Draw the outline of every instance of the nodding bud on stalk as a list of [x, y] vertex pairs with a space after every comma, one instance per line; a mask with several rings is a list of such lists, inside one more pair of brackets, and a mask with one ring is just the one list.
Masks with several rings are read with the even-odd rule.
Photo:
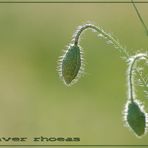
[[85, 25], [78, 27], [77, 31], [75, 32], [73, 41], [72, 45], [69, 46], [64, 55], [64, 57], [63, 55], [61, 60], [60, 58], [59, 68], [60, 66], [59, 73], [60, 75], [65, 84], [69, 86], [70, 85], [77, 81], [83, 71], [84, 68], [83, 67], [82, 52], [80, 48], [79, 43], [80, 36], [84, 30], [90, 29], [98, 33], [100, 37], [101, 37], [106, 40], [108, 44], [111, 44], [121, 52], [126, 59], [128, 58], [128, 54], [126, 50], [119, 42], [108, 33], [107, 33], [102, 29], [91, 24], [85, 24]]
[[141, 53], [136, 55], [132, 57], [131, 58], [129, 63], [128, 76], [128, 94], [129, 94], [127, 103], [125, 107], [125, 117], [124, 117], [129, 128], [131, 128], [134, 133], [138, 136], [141, 136], [145, 134], [146, 133], [147, 119], [147, 115], [144, 110], [141, 103], [137, 103], [140, 102], [135, 99], [134, 81], [133, 76], [134, 72], [134, 67], [137, 62], [138, 61], [144, 59], [144, 60], [146, 59], [147, 61], [148, 57], [147, 54], [141, 54]]
[[[114, 38], [108, 33], [107, 33], [102, 29], [91, 24], [86, 24], [84, 25], [79, 27], [74, 36], [74, 38], [73, 42], [67, 49], [62, 57], [59, 61], [59, 72], [60, 76], [66, 85], [69, 86], [78, 80], [78, 79], [83, 71], [83, 64], [82, 51], [80, 47], [79, 42], [80, 36], [82, 32], [88, 29], [90, 29], [97, 32], [99, 37], [101, 37], [106, 40], [108, 44], [112, 44], [116, 49], [118, 49], [122, 56], [125, 60], [129, 60], [130, 59], [128, 71], [128, 92], [129, 96], [128, 97], [128, 101], [125, 108], [124, 117], [128, 126], [132, 129], [137, 136], [141, 136], [146, 133], [147, 119], [146, 114], [139, 103], [136, 102], [138, 102], [135, 98], [134, 86], [133, 75], [133, 71], [135, 64], [138, 60], [144, 59], [148, 59], [148, 58], [147, 54], [136, 54], [138, 55], [132, 57], [131, 59], [129, 55], [128, 54], [127, 49], [122, 46], [118, 40]], [[140, 73], [136, 70], [135, 69], [136, 75]], [[141, 77], [138, 79], [143, 80], [143, 76], [141, 79]]]

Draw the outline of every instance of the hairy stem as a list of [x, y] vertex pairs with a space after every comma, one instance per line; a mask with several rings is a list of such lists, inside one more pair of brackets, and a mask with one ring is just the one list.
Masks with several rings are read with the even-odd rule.
[[147, 37], [148, 35], [148, 30], [147, 26], [146, 26], [144, 21], [138, 10], [138, 9], [135, 4], [134, 1], [135, 0], [131, 0], [131, 1], [136, 12], [139, 19], [145, 30]]
[[74, 44], [77, 45], [78, 45], [80, 36], [83, 31], [88, 29], [89, 28], [94, 30], [95, 31], [96, 31], [109, 41], [112, 41], [110, 43], [114, 45], [115, 47], [119, 49], [122, 54], [123, 54], [124, 58], [128, 59], [129, 57], [128, 53], [124, 47], [114, 38], [109, 34], [100, 28], [95, 26], [91, 24], [86, 24], [82, 26], [80, 27], [82, 28], [78, 29], [78, 32], [77, 30], [76, 34], [74, 38]]
[[[75, 34], [74, 40], [74, 44], [76, 45], [80, 44], [79, 43], [80, 36], [82, 32], [88, 29], [91, 29], [97, 32], [103, 37], [109, 41], [111, 41], [111, 42], [114, 46], [114, 47], [118, 48], [120, 52], [123, 56], [126, 61], [127, 61], [131, 58], [130, 57], [127, 51], [119, 42], [119, 41], [114, 38], [108, 33], [106, 32], [102, 29], [91, 24], [86, 24], [82, 26], [77, 30], [77, 32]], [[147, 86], [144, 80], [143, 81], [143, 77], [140, 74], [136, 68], [135, 72], [138, 76], [141, 81], [146, 88]], [[132, 79], [133, 78], [129, 78], [130, 82], [130, 88], [128, 89], [133, 89], [132, 88]], [[131, 98], [133, 98], [133, 94], [132, 93], [133, 91], [131, 90], [130, 93]], [[130, 76], [131, 77], [131, 73]]]
[[134, 93], [135, 95], [134, 84], [133, 73], [135, 64], [140, 60], [144, 59], [148, 59], [148, 58], [147, 54], [139, 54], [135, 55], [135, 56], [131, 58], [131, 60], [129, 64], [129, 68], [128, 71], [129, 69], [128, 74], [128, 86], [129, 100], [131, 100], [132, 103], [134, 100]]

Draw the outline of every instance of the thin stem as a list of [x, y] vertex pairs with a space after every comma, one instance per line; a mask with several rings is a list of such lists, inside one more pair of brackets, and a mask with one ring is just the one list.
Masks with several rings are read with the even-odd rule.
[[135, 4], [134, 1], [135, 0], [131, 0], [131, 1], [136, 12], [138, 17], [141, 22], [141, 23], [143, 26], [145, 30], [147, 37], [148, 35], [148, 30], [147, 26], [146, 26], [144, 21], [138, 10], [138, 9]]
[[137, 60], [147, 59], [148, 59], [148, 58], [147, 54], [139, 54], [135, 55], [135, 56], [131, 58], [131, 60], [129, 64], [128, 79], [128, 85], [129, 83], [128, 87], [130, 87], [128, 89], [129, 93], [128, 91], [129, 95], [129, 101], [130, 99], [132, 103], [134, 100], [134, 95], [135, 91], [134, 88], [134, 84], [133, 73], [135, 64], [139, 61]]
[[[119, 49], [119, 50], [123, 55], [126, 61], [127, 61], [131, 58], [130, 57], [127, 51], [119, 42], [119, 41], [114, 38], [109, 34], [107, 33], [102, 29], [91, 24], [86, 24], [82, 26], [77, 30], [77, 32], [75, 34], [74, 40], [74, 44], [77, 46], [79, 43], [80, 36], [82, 32], [90, 28], [90, 29], [94, 29], [92, 30], [96, 31], [103, 37], [109, 41], [111, 41], [111, 42], [115, 47]], [[133, 66], [135, 62], [135, 60], [133, 64], [130, 64], [131, 68], [128, 69], [131, 69], [129, 73], [130, 73], [129, 76], [129, 90], [130, 90], [129, 92], [130, 96], [128, 96], [132, 99], [130, 100], [133, 101], [133, 87], [132, 76]], [[145, 83], [145, 82], [137, 69], [135, 69], [135, 72], [138, 76], [141, 81], [146, 88], [147, 86]]]
[[82, 26], [80, 26], [82, 27], [78, 29], [74, 38], [74, 44], [77, 45], [78, 45], [80, 36], [83, 31], [89, 29], [87, 28], [93, 29], [93, 30], [98, 32], [100, 35], [109, 41], [111, 42], [108, 42], [114, 45], [114, 46], [120, 50], [120, 52], [122, 52], [125, 58], [128, 59], [129, 57], [129, 56], [126, 50], [119, 42], [120, 41], [118, 41], [109, 34], [107, 33], [102, 29], [91, 24], [86, 24]]

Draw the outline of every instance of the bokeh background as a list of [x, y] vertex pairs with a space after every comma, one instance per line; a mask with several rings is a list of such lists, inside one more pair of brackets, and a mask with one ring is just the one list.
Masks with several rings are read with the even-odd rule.
[[[105, 41], [97, 37], [97, 34], [89, 30], [83, 34], [80, 43], [84, 50], [85, 64], [85, 73], [78, 83], [70, 87], [65, 86], [59, 78], [57, 71], [57, 65], [58, 57], [63, 54], [63, 50], [71, 41], [73, 33], [78, 26], [88, 22], [101, 26], [103, 29], [112, 34], [120, 40], [120, 42], [128, 48], [130, 53], [133, 54], [140, 50], [146, 51], [148, 47], [148, 36], [146, 36], [143, 28], [140, 23], [134, 10], [132, 4], [70, 4], [66, 3], [52, 4], [0, 4], [0, 120], [0, 137], [19, 136], [36, 137], [34, 136], [76, 137], [80, 137], [81, 141], [77, 144], [148, 144], [147, 135], [140, 139], [126, 128], [122, 113], [127, 99], [127, 81], [126, 76], [127, 66], [125, 62], [121, 59], [120, 54], [113, 46], [107, 45]], [[148, 4], [136, 4], [148, 27]], [[148, 99], [138, 96], [145, 103], [145, 108], [148, 112]], [[77, 143], [57, 142], [47, 142], [46, 144], [75, 144]], [[5, 142], [1, 142], [0, 144], [6, 144]], [[29, 140], [27, 143], [32, 144]]]

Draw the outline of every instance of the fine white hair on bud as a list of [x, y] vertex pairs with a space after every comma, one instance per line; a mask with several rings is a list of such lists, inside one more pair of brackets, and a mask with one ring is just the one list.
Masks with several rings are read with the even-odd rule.
[[141, 102], [140, 104], [139, 101], [135, 100], [134, 102], [128, 101], [125, 106], [124, 113], [124, 121], [126, 122], [126, 126], [133, 131], [134, 134], [138, 137], [140, 137], [146, 134], [147, 128], [147, 115], [144, 110], [144, 108]]
[[[58, 68], [59, 74], [63, 81], [67, 86], [70, 86], [76, 82], [84, 71], [83, 54], [83, 52], [81, 48], [79, 43], [81, 34], [88, 29], [90, 29], [94, 32], [98, 32], [98, 37], [103, 39], [105, 40], [107, 44], [112, 45], [119, 51], [122, 57], [128, 64], [127, 80], [128, 84], [128, 101], [125, 107], [124, 114], [124, 119], [129, 128], [139, 137], [143, 136], [146, 133], [147, 129], [147, 120], [148, 118], [141, 104], [135, 99], [136, 97], [134, 79], [134, 72], [139, 78], [140, 84], [146, 87], [148, 87], [147, 83], [141, 75], [136, 66], [137, 65], [136, 63], [140, 60], [148, 60], [148, 56], [147, 53], [139, 53], [134, 56], [129, 56], [128, 51], [127, 53], [127, 48], [121, 45], [118, 39], [114, 38], [111, 34], [104, 31], [103, 29], [92, 24], [84, 24], [86, 25], [79, 26], [75, 33], [73, 37], [72, 44], [69, 45], [66, 49], [64, 54], [60, 57], [59, 62]], [[148, 93], [148, 91], [145, 92]]]
[[124, 119], [126, 122], [128, 128], [132, 130], [135, 134], [136, 136], [140, 137], [144, 135], [146, 133], [147, 129], [147, 115], [144, 110], [144, 107], [136, 98], [135, 90], [134, 75], [137, 69], [137, 62], [140, 60], [148, 60], [148, 55], [145, 53], [139, 53], [133, 56], [128, 59], [128, 71], [127, 75], [128, 87], [128, 99], [127, 103], [125, 107], [124, 114]]
[[83, 60], [82, 52], [83, 53], [80, 46], [78, 45], [70, 44], [72, 45], [68, 46], [67, 50], [65, 50], [65, 52], [61, 59], [59, 61], [59, 74], [62, 79], [67, 86], [69, 86], [76, 82], [81, 75], [83, 71], [84, 67]]

